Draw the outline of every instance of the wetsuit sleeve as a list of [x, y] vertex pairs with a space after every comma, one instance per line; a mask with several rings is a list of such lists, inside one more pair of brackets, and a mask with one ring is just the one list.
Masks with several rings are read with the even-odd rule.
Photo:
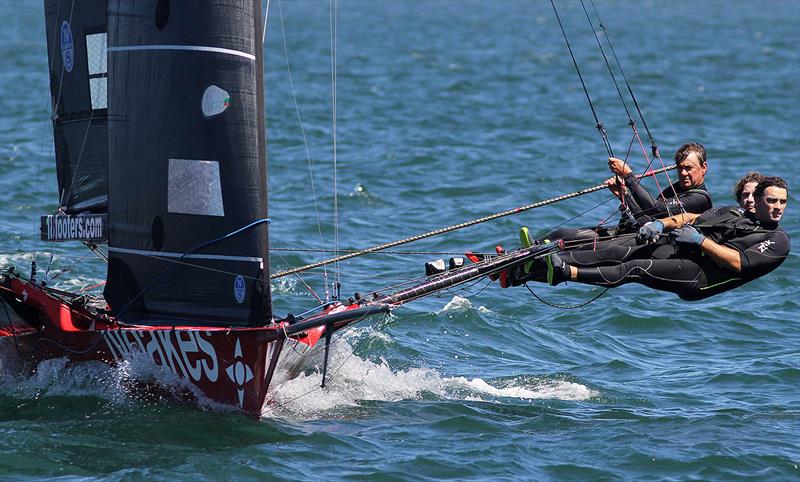
[[656, 201], [647, 190], [642, 187], [640, 182], [633, 173], [630, 173], [624, 177], [625, 184], [629, 191], [629, 196], [635, 201], [635, 205], [638, 206], [641, 211], [650, 213], [651, 209], [656, 205]]
[[641, 184], [632, 173], [625, 177], [625, 183], [630, 192], [630, 197], [635, 201], [635, 205], [639, 206], [641, 213], [657, 218], [683, 211], [690, 213], [703, 213], [712, 207], [710, 195], [700, 190], [693, 190], [678, 193], [676, 198], [671, 187], [667, 188], [662, 195], [655, 199], [641, 185]]
[[750, 247], [741, 253], [741, 259], [742, 275], [755, 277], [763, 275], [775, 269], [785, 260], [789, 253], [790, 246], [789, 237], [782, 231], [778, 230], [770, 233], [765, 236], [762, 241]]
[[690, 192], [679, 193], [677, 200], [673, 198], [669, 200], [670, 202], [666, 204], [662, 202], [658, 203], [664, 205], [665, 213], [667, 204], [671, 210], [673, 206], [677, 208], [681, 204], [683, 205], [683, 209], [688, 213], [703, 213], [712, 208], [711, 196], [704, 192], [696, 191], [688, 191]]

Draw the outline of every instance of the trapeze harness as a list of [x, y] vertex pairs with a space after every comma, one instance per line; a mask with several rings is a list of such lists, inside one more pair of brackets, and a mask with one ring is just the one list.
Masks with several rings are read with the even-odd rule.
[[772, 271], [782, 264], [788, 255], [790, 246], [788, 235], [776, 223], [766, 224], [760, 222], [742, 208], [736, 207], [722, 207], [707, 211], [692, 224], [703, 234], [718, 243], [739, 251], [742, 268], [740, 273], [720, 267], [696, 246], [674, 244], [667, 236], [662, 236], [658, 243], [640, 246], [612, 246], [595, 251], [583, 250], [564, 252], [561, 256], [566, 263], [579, 267], [577, 280], [582, 283], [608, 287], [614, 287], [629, 283], [639, 283], [655, 289], [676, 293], [682, 299], [691, 301], [703, 299], [737, 287]]

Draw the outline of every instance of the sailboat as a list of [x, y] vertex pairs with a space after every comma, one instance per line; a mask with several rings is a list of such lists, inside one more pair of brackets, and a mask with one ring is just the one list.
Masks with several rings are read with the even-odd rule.
[[[269, 400], [271, 387], [298, 374], [306, 355], [318, 345], [324, 346], [323, 387], [332, 334], [348, 326], [408, 302], [495, 273], [521, 261], [546, 254], [554, 246], [535, 246], [493, 256], [471, 256], [472, 265], [455, 260], [399, 291], [324, 302], [300, 316], [274, 314], [270, 289], [269, 232], [260, 1], [191, 2], [103, 0], [45, 0], [45, 9], [55, 151], [59, 192], [57, 212], [41, 216], [41, 238], [47, 242], [79, 241], [108, 260], [107, 279], [102, 297], [51, 288], [32, 262], [30, 274], [10, 268], [0, 275], [0, 301], [7, 323], [0, 328], [0, 348], [13, 350], [31, 367], [44, 360], [65, 357], [72, 362], [95, 360], [115, 364], [140, 355], [188, 383], [192, 398], [204, 398], [258, 417]], [[400, 244], [388, 243], [372, 250]]]

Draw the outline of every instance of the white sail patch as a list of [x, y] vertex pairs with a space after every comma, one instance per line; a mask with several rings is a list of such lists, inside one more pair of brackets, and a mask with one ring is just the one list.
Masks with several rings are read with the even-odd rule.
[[230, 106], [231, 100], [230, 94], [223, 89], [215, 85], [210, 85], [204, 92], [201, 105], [203, 114], [206, 117], [212, 117], [222, 113]]
[[216, 216], [225, 216], [224, 212], [219, 165], [218, 161], [178, 159], [170, 159], [168, 171], [168, 209], [170, 213]]

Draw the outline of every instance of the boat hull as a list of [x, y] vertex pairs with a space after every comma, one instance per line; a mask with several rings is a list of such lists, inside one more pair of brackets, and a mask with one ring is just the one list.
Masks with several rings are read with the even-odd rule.
[[[184, 382], [193, 396], [179, 398], [210, 402], [236, 408], [256, 417], [260, 416], [269, 396], [270, 387], [292, 378], [301, 370], [306, 357], [323, 337], [325, 330], [337, 331], [362, 318], [357, 305], [333, 305], [312, 318], [303, 321], [303, 325], [313, 325], [298, 333], [290, 323], [276, 323], [258, 327], [168, 326], [122, 325], [109, 316], [96, 314], [56, 295], [53, 291], [19, 278], [6, 277], [2, 285], [2, 294], [27, 310], [26, 320], [29, 326], [11, 326], [0, 332], [0, 337], [15, 337], [19, 355], [33, 368], [43, 360], [65, 357], [74, 362], [87, 361], [100, 361], [114, 365], [145, 357], [149, 362]], [[335, 323], [323, 323], [332, 314], [336, 315]], [[355, 314], [351, 319], [347, 315], [349, 310]]]

